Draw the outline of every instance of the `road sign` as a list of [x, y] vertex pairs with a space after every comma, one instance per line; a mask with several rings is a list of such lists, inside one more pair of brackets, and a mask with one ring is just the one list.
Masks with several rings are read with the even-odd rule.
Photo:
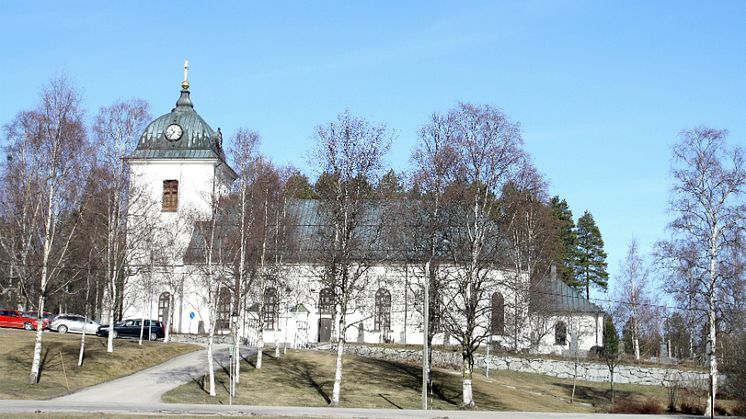
[[190, 312], [189, 315], [190, 320], [194, 319], [195, 318], [195, 314], [194, 312]]

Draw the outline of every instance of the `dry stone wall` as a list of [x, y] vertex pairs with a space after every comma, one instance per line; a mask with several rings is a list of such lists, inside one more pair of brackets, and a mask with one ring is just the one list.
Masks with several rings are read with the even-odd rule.
[[[475, 355], [475, 368], [484, 370], [488, 367], [492, 370], [506, 370], [539, 374], [561, 378], [573, 378], [575, 367], [574, 361], [536, 358], [525, 358], [500, 355]], [[688, 385], [701, 385], [708, 380], [708, 374], [698, 371], [688, 371], [675, 369], [625, 365], [619, 365], [615, 370], [614, 383], [669, 386], [673, 384]], [[348, 344], [344, 347], [346, 353], [372, 358], [412, 363], [422, 363], [421, 351], [410, 349]], [[580, 361], [577, 367], [577, 379], [595, 382], [609, 382], [609, 372], [606, 364]], [[459, 369], [462, 363], [461, 354], [456, 352], [434, 352], [431, 356], [435, 367]], [[325, 351], [336, 352], [336, 344], [317, 344], [314, 349]], [[721, 385], [725, 384], [725, 377], [721, 374], [719, 381]]]

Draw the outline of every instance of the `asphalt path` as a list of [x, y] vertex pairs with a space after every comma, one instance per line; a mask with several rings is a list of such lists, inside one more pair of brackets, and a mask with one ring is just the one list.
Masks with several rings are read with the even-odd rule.
[[435, 411], [349, 408], [309, 407], [242, 406], [147, 403], [122, 403], [114, 402], [104, 403], [63, 401], [57, 400], [35, 401], [24, 400], [0, 401], [0, 415], [19, 414], [83, 414], [158, 416], [180, 415], [199, 416], [240, 416], [285, 417], [338, 418], [381, 418], [404, 419], [422, 418], [479, 419], [493, 418], [500, 419], [621, 419], [644, 418], [695, 418], [695, 416], [667, 415], [590, 414], [566, 413], [472, 411], [451, 411], [439, 410]]
[[[179, 356], [163, 363], [124, 377], [83, 389], [79, 391], [50, 401], [51, 402], [88, 402], [143, 403], [148, 404], [161, 403], [161, 396], [170, 390], [188, 382], [200, 380], [202, 376], [208, 372], [207, 365], [207, 349]], [[229, 356], [229, 344], [215, 344], [213, 357], [215, 369], [227, 367]], [[251, 351], [243, 347], [241, 351], [242, 356], [248, 356]]]

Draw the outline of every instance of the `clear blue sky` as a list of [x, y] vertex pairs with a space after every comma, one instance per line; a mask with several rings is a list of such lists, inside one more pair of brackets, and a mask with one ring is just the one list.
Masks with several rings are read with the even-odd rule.
[[291, 163], [305, 169], [313, 126], [329, 121], [347, 107], [355, 114], [386, 124], [398, 133], [389, 158], [393, 168], [405, 169], [418, 129], [432, 112], [445, 112], [458, 101], [495, 105], [521, 124], [526, 146], [550, 182], [550, 192], [567, 199], [577, 219], [586, 208], [593, 213], [605, 239], [612, 278], [631, 238], [637, 237], [644, 252], [664, 234], [669, 186], [669, 148], [680, 130], [703, 124], [731, 130], [731, 143], [746, 143], [746, 2], [657, 1], [623, 2], [590, 1], [442, 2], [205, 2], [34, 2], [10, 0], [2, 3], [0, 32], [0, 123], [5, 124], [19, 111], [35, 104], [41, 86], [57, 72], [65, 72], [82, 90], [89, 115], [118, 98], [141, 97], [151, 102], [153, 115], [169, 112], [177, 98], [184, 59], [189, 58], [192, 97], [197, 110], [214, 128], [221, 127], [228, 136], [240, 126], [258, 130], [263, 136], [262, 151], [279, 163]]

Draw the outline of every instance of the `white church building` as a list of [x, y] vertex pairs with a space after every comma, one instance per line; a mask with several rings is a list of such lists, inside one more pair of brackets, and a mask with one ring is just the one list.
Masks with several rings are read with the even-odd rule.
[[[187, 255], [189, 245], [194, 239], [196, 224], [210, 219], [215, 197], [227, 196], [237, 175], [227, 162], [220, 129], [216, 131], [196, 113], [190, 95], [187, 71], [176, 106], [170, 112], [158, 117], [146, 127], [135, 150], [126, 158], [131, 178], [127, 241], [131, 247], [123, 299], [123, 318], [153, 318], [170, 325], [171, 334], [204, 334], [210, 323], [209, 298], [215, 299], [216, 334], [231, 333], [230, 318], [235, 306], [230, 287], [223, 287], [217, 296], [209, 296], [206, 290], [212, 277], [207, 277], [203, 268]], [[543, 353], [569, 353], [572, 349], [587, 351], [602, 343], [603, 311], [558, 279], [550, 276], [543, 281], [541, 310], [532, 309], [530, 304], [511, 305], [517, 293], [500, 280], [511, 272], [496, 269], [491, 275], [496, 281], [484, 303], [490, 305], [484, 327], [489, 333], [488, 342]], [[332, 339], [335, 305], [332, 291], [321, 284], [318, 265], [299, 259], [283, 268], [283, 287], [267, 287], [259, 297], [251, 296], [238, 316], [237, 334], [246, 343], [255, 344], [258, 325], [263, 325], [263, 342], [299, 347]], [[358, 303], [356, 312], [349, 315], [346, 336], [348, 342], [421, 344], [423, 340], [420, 286], [423, 281], [423, 266], [393, 261], [370, 268], [368, 286]], [[300, 225], [313, 224], [307, 220], [316, 216], [317, 207], [312, 200], [299, 200], [292, 205]], [[519, 336], [510, 326], [516, 309], [524, 320]], [[434, 343], [455, 343], [445, 332], [435, 335]], [[225, 275], [228, 270], [216, 265], [214, 275]], [[264, 303], [261, 313], [256, 309], [257, 297]]]

